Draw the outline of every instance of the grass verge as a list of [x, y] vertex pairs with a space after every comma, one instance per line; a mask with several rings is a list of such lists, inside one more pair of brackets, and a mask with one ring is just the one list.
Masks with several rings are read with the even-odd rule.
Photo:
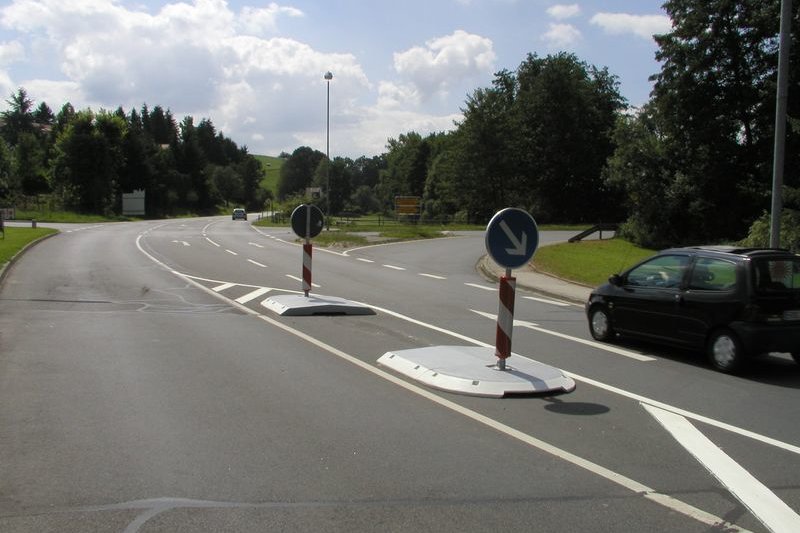
[[56, 233], [58, 231], [50, 228], [29, 228], [7, 227], [5, 229], [4, 238], [0, 238], [0, 266], [4, 265], [8, 262], [27, 245], [36, 240], [49, 234]]
[[606, 240], [585, 241], [544, 246], [536, 251], [532, 265], [539, 271], [557, 276], [561, 278], [591, 286], [595, 286], [606, 282], [611, 274], [617, 273], [639, 261], [653, 255], [655, 251], [637, 246], [621, 239], [610, 239]]

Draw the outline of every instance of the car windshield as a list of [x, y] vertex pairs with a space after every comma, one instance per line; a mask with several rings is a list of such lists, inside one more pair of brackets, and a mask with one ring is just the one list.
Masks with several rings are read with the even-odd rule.
[[791, 289], [792, 290], [800, 290], [800, 258], [792, 258], [782, 257], [780, 258], [764, 258], [754, 260], [754, 266], [753, 270], [755, 279], [754, 282], [758, 291], [771, 291]]

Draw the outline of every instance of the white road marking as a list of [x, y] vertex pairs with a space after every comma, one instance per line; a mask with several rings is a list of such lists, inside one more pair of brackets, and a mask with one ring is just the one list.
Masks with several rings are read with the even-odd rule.
[[645, 409], [693, 456], [748, 509], [758, 519], [772, 532], [800, 532], [800, 516], [796, 513], [783, 501], [731, 458], [699, 431], [685, 417], [648, 405], [644, 405]]
[[181, 244], [185, 247], [191, 246], [190, 245], [188, 242], [179, 240], [173, 240], [172, 242], [177, 244]]
[[405, 268], [387, 264], [382, 265], [387, 268], [399, 271], [403, 271], [407, 270]]
[[220, 245], [209, 238], [207, 237], [206, 236], [206, 240], [210, 243], [216, 247], [220, 247]]
[[545, 299], [536, 297], [528, 296], [524, 296], [523, 298], [534, 301], [563, 307], [572, 306], [573, 304], [566, 302], [558, 300], [552, 299]]
[[359, 261], [367, 263], [374, 263], [374, 261], [372, 260], [367, 259], [363, 258], [355, 258]]
[[263, 246], [259, 244], [251, 242], [248, 242], [249, 245], [259, 248], [263, 248]]
[[230, 254], [235, 256], [239, 256], [237, 255], [239, 254], [231, 250], [227, 249], [225, 251]]
[[[743, 532], [747, 531], [712, 514], [665, 494], [658, 493], [653, 489], [632, 479], [552, 445], [447, 399], [376, 367], [290, 326], [226, 298], [244, 312], [255, 316], [267, 323], [338, 357], [378, 377], [443, 407], [508, 436], [603, 478], [655, 503], [696, 520], [711, 527], [733, 532]], [[146, 252], [140, 246], [140, 251], [167, 270], [205, 291], [210, 290], [190, 277], [171, 269]]]
[[[293, 275], [287, 274], [286, 273], [286, 277], [302, 283], [303, 282], [302, 278]], [[312, 282], [311, 286], [315, 288], [321, 288], [321, 286], [317, 284]]]
[[253, 300], [269, 292], [272, 288], [261, 287], [261, 288], [254, 290], [249, 293], [238, 298], [235, 301], [241, 304], [244, 304]]
[[447, 278], [442, 276], [431, 274], [423, 273], [419, 273], [419, 275], [425, 277], [434, 279], [439, 280], [446, 280]]
[[491, 286], [493, 287], [488, 286], [475, 284], [471, 283], [464, 283], [464, 285], [484, 290], [491, 291], [497, 291], [496, 287]]
[[[473, 411], [466, 409], [427, 390], [416, 386], [326, 344], [300, 331], [219, 295], [243, 311], [310, 343], [318, 346], [382, 378], [443, 406], [458, 412], [465, 411], [464, 415], [487, 425], [497, 424], [504, 428], [508, 428], [508, 435], [548, 452], [552, 446]], [[711, 526], [728, 528], [732, 531], [747, 531], [711, 514], [669, 496], [652, 491], [635, 481], [600, 466], [597, 474], [634, 492], [660, 505], [674, 510]], [[567, 373], [570, 377], [608, 391], [690, 418], [799, 454], [800, 448], [768, 437], [677, 408], [573, 373]], [[139, 235], [136, 240], [136, 245], [140, 252], [167, 271], [205, 291], [212, 295], [217, 294], [196, 280], [219, 283], [219, 281], [190, 276], [174, 270], [144, 250], [140, 242], [143, 235]], [[372, 306], [375, 310], [387, 313], [432, 329], [448, 333], [457, 338], [462, 338], [480, 346], [490, 346], [485, 343], [405, 316], [376, 306]], [[554, 449], [567, 454], [562, 459], [576, 458], [574, 464], [588, 469], [586, 465], [594, 464], [556, 448]]]
[[[627, 357], [638, 361], [645, 362], [656, 361], [657, 359], [646, 355], [616, 347], [610, 345], [575, 337], [558, 332], [542, 328], [536, 324], [522, 321], [515, 320], [514, 324], [530, 329], [582, 344], [595, 348]], [[497, 317], [496, 315], [471, 309], [471, 311], [477, 314], [496, 321]]]
[[222, 284], [212, 288], [213, 291], [218, 293], [222, 291], [226, 290], [232, 287], [236, 286], [236, 284], [234, 283], [229, 283], [225, 282], [227, 283], [222, 283]]
[[[521, 320], [514, 319], [514, 326], [533, 327], [537, 327], [538, 324]], [[474, 310], [470, 310], [473, 312], [480, 315], [495, 321], [497, 320], [497, 315], [492, 314], [478, 311]]]
[[247, 259], [247, 261], [253, 264], [262, 268], [267, 268], [267, 266], [263, 264], [251, 259]]

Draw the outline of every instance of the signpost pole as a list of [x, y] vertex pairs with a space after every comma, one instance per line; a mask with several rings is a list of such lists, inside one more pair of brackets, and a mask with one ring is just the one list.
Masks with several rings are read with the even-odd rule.
[[305, 241], [303, 248], [303, 267], [302, 271], [303, 283], [303, 289], [305, 297], [308, 298], [311, 287], [312, 277], [312, 246], [310, 241], [311, 229], [311, 209], [309, 206], [306, 210]]
[[497, 370], [506, 371], [506, 360], [511, 354], [513, 327], [514, 317], [515, 289], [516, 279], [512, 277], [510, 268], [506, 268], [505, 275], [500, 278], [499, 303], [499, 308], [497, 320], [496, 339], [496, 347], [495, 354], [498, 359], [497, 364]]

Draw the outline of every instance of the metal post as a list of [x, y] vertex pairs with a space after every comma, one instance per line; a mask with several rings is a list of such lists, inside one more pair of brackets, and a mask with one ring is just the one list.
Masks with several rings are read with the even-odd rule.
[[515, 284], [516, 280], [512, 276], [512, 272], [510, 268], [506, 268], [505, 276], [501, 277], [500, 281], [499, 300], [499, 308], [497, 321], [496, 340], [496, 347], [495, 354], [498, 359], [496, 368], [501, 371], [506, 371], [506, 360], [511, 354], [515, 292]]
[[326, 117], [326, 156], [327, 160], [326, 169], [326, 189], [327, 207], [326, 211], [327, 229], [330, 230], [331, 204], [330, 175], [330, 163], [331, 165], [329, 148], [330, 128], [330, 82], [333, 77], [332, 73], [329, 71], [323, 76], [327, 83], [327, 94]]
[[773, 169], [773, 179], [771, 213], [770, 234], [770, 246], [774, 248], [780, 247], [780, 222], [783, 205], [782, 198], [786, 126], [787, 116], [789, 54], [792, 4], [792, 0], [782, 0], [782, 4], [780, 27], [780, 41], [777, 88]]

